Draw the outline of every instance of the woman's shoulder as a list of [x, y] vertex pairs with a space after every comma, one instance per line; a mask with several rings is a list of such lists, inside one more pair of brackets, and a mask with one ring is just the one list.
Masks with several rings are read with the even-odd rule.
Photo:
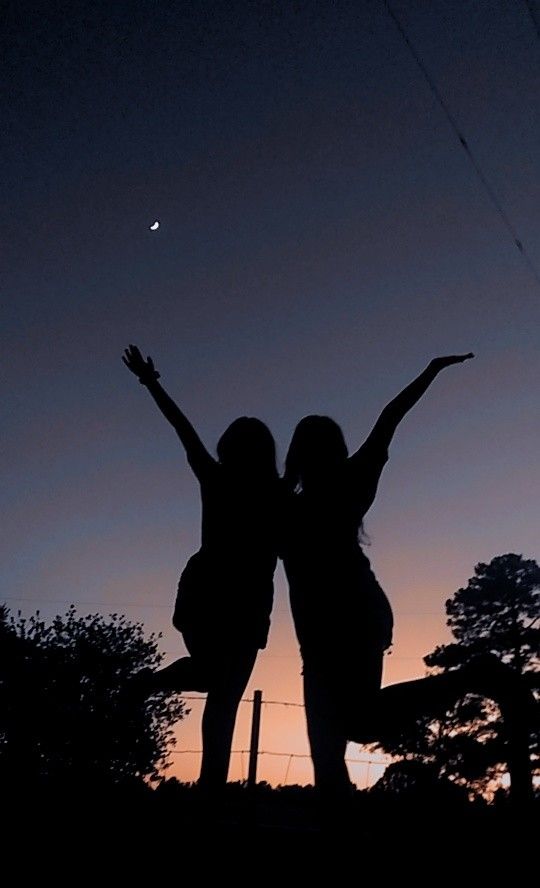
[[382, 466], [388, 461], [389, 457], [388, 449], [386, 445], [373, 440], [368, 439], [358, 450], [347, 459], [347, 468], [348, 472], [362, 472], [364, 473]]

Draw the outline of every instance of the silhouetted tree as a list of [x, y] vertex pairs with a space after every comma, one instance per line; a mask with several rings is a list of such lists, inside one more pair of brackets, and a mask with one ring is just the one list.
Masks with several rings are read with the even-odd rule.
[[540, 567], [536, 561], [524, 559], [521, 555], [507, 554], [494, 558], [489, 564], [479, 563], [475, 568], [475, 573], [466, 586], [460, 589], [446, 603], [447, 623], [456, 639], [456, 643], [437, 647], [425, 660], [429, 666], [447, 667], [465, 662], [475, 653], [492, 652], [522, 674], [537, 671], [540, 665]]
[[395, 796], [406, 796], [410, 800], [426, 800], [431, 803], [459, 804], [468, 803], [467, 793], [463, 787], [458, 786], [440, 774], [438, 769], [434, 764], [413, 760], [392, 762], [386, 769], [384, 773], [369, 791], [373, 794], [389, 793]]
[[[439, 646], [423, 659], [432, 670], [441, 671], [464, 664], [477, 654], [491, 652], [518, 671], [533, 688], [540, 663], [540, 568], [536, 562], [511, 553], [494, 558], [489, 564], [481, 563], [476, 565], [473, 577], [446, 602], [447, 623], [455, 639], [452, 643]], [[425, 718], [418, 721], [415, 727], [384, 747], [387, 752], [433, 765], [440, 777], [446, 777], [465, 785], [476, 794], [494, 788], [505, 767], [505, 737], [499, 710], [492, 702], [475, 695], [469, 695], [446, 713], [446, 718], [436, 720]], [[540, 736], [536, 730], [531, 735], [531, 753], [533, 765], [537, 764]]]
[[162, 692], [146, 697], [136, 692], [136, 684], [129, 681], [143, 668], [157, 668], [162, 658], [157, 649], [158, 635], [145, 636], [142, 626], [114, 613], [107, 618], [100, 615], [79, 616], [73, 606], [64, 615], [55, 617], [48, 626], [37, 614], [28, 619], [9, 620], [5, 607], [0, 610], [0, 765], [3, 779], [48, 780], [83, 783], [118, 782], [134, 777], [156, 776], [165, 764], [169, 745], [173, 742], [171, 726], [186, 713], [183, 704], [176, 696]]

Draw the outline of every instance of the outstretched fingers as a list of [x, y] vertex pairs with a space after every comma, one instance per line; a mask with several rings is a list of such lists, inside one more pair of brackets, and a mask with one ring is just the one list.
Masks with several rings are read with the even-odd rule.
[[447, 364], [461, 363], [474, 357], [474, 353], [470, 352], [466, 354], [452, 355], [439, 359], [443, 362]]
[[432, 359], [431, 366], [438, 370], [445, 368], [454, 364], [461, 363], [470, 359], [474, 358], [474, 354], [471, 352], [464, 354], [443, 356]]
[[146, 365], [144, 360], [137, 346], [130, 344], [124, 351], [124, 355], [122, 355], [122, 360], [124, 363], [134, 374], [139, 375], [144, 369]]

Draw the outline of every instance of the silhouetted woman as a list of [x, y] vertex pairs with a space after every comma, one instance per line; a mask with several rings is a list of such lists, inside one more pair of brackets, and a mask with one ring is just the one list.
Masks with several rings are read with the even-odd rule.
[[217, 445], [217, 460], [208, 452], [192, 425], [158, 382], [159, 375], [150, 357], [145, 361], [137, 348], [131, 344], [122, 360], [147, 389], [166, 418], [176, 431], [185, 450], [189, 464], [200, 484], [202, 503], [202, 531], [201, 548], [188, 562], [180, 578], [173, 620], [174, 626], [181, 632], [190, 655], [142, 679], [148, 692], [163, 689], [208, 691], [202, 722], [203, 752], [200, 785], [217, 788], [226, 782], [237, 708], [254, 666], [258, 650], [266, 645], [273, 598], [273, 577], [277, 560], [277, 511], [281, 486], [276, 467], [275, 444], [269, 429], [259, 419], [242, 417], [234, 421], [223, 434]]
[[302, 655], [307, 725], [317, 787], [333, 793], [347, 791], [350, 783], [344, 758], [348, 739], [368, 743], [381, 738], [385, 731], [395, 731], [400, 724], [438, 706], [444, 712], [462, 693], [483, 687], [487, 695], [506, 686], [509, 678], [505, 669], [497, 670], [497, 664], [480, 662], [447, 675], [394, 685], [380, 691], [384, 651], [391, 645], [393, 625], [392, 610], [360, 544], [363, 519], [375, 499], [379, 478], [388, 459], [388, 448], [400, 421], [421, 397], [442, 369], [472, 358], [472, 354], [435, 358], [425, 370], [384, 408], [368, 438], [353, 455], [349, 456], [341, 428], [327, 416], [308, 416], [301, 420], [294, 433], [286, 460], [285, 479], [289, 502], [283, 557], [290, 590], [291, 606]]

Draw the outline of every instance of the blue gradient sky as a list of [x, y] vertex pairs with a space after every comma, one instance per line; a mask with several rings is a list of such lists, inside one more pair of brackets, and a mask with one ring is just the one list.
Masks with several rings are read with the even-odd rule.
[[[329, 413], [342, 424], [351, 447], [362, 441], [383, 405], [436, 354], [474, 350], [476, 361], [446, 371], [399, 430], [367, 528], [373, 542], [368, 553], [397, 613], [397, 637], [386, 680], [421, 674], [423, 655], [445, 637], [443, 601], [471, 575], [475, 563], [512, 550], [537, 558], [540, 511], [538, 406], [540, 289], [487, 199], [454, 135], [380, 2], [323, 2], [317, 4], [105, 2], [8, 6], [3, 52], [6, 62], [2, 292], [3, 406], [2, 591], [12, 607], [52, 614], [67, 602], [100, 602], [99, 610], [119, 609], [164, 633], [163, 648], [171, 658], [184, 649], [168, 623], [177, 575], [199, 540], [199, 495], [174, 434], [119, 359], [128, 341], [153, 354], [164, 383], [212, 447], [234, 416], [259, 415], [275, 432], [281, 458], [297, 419], [308, 412]], [[395, 2], [395, 7], [537, 266], [540, 262], [539, 109], [540, 47], [524, 3]], [[250, 684], [272, 699], [301, 700], [299, 665], [281, 570], [271, 639]], [[304, 724], [268, 707], [263, 722], [263, 745], [292, 752], [306, 750]], [[179, 731], [181, 746], [199, 746], [197, 705]], [[193, 777], [197, 761], [175, 759], [175, 774]], [[247, 746], [247, 716], [241, 719], [235, 747]], [[283, 761], [274, 770], [265, 764], [261, 776], [282, 779]], [[310, 777], [299, 763], [290, 780]], [[147, 229], [156, 217], [162, 224], [156, 233]]]

